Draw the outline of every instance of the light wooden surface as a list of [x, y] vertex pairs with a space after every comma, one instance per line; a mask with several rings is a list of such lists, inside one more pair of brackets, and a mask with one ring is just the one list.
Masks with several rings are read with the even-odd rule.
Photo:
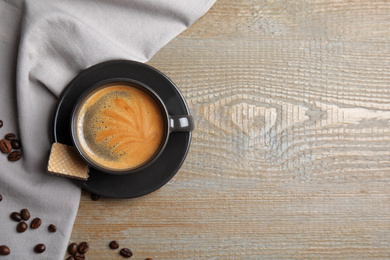
[[121, 259], [117, 251], [110, 250], [107, 245], [113, 238], [134, 251], [133, 259], [285, 259], [357, 259], [390, 258], [390, 1], [309, 1], [219, 0], [206, 15], [157, 54], [149, 63], [165, 73], [178, 85], [187, 100], [196, 122], [191, 149], [183, 167], [169, 183], [155, 193], [136, 199], [91, 201], [88, 193], [83, 193], [78, 215], [70, 242], [88, 241], [91, 247], [86, 259]]

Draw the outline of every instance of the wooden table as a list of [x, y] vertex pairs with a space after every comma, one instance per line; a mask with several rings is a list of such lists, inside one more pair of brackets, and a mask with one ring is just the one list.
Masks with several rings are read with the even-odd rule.
[[104, 199], [92, 201], [87, 192], [83, 193], [78, 215], [70, 242], [88, 241], [91, 247], [86, 259], [122, 259], [116, 251], [108, 249], [108, 243], [114, 238], [123, 246], [133, 249], [135, 259], [282, 259], [286, 258], [357, 259], [390, 258], [390, 1], [361, 1], [219, 0], [207, 14], [158, 53], [149, 63], [165, 73], [178, 85], [186, 98], [196, 122], [190, 152], [182, 168], [171, 181], [158, 191], [140, 198], [127, 200]]

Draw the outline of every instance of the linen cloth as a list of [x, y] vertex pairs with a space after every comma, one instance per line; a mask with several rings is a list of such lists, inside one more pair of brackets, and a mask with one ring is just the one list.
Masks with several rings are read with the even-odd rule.
[[[80, 188], [68, 179], [49, 175], [45, 171], [47, 164], [50, 148], [49, 132], [53, 110], [59, 96], [68, 83], [82, 70], [100, 62], [113, 59], [126, 59], [144, 62], [151, 58], [158, 50], [198, 19], [211, 7], [215, 0], [55, 0], [0, 0], [0, 118], [5, 124], [0, 130], [0, 140], [8, 133], [13, 131], [22, 142], [23, 159], [15, 162], [8, 162], [6, 154], [0, 154], [0, 194], [4, 197], [0, 204], [0, 245], [8, 245], [12, 253], [3, 259], [63, 259], [77, 212], [80, 196]], [[41, 227], [35, 230], [29, 229], [23, 233], [16, 233], [16, 223], [9, 218], [11, 213], [25, 208], [30, 210], [31, 216], [28, 225], [35, 216], [41, 218], [43, 223]], [[34, 254], [33, 247], [42, 242], [48, 247], [43, 254]], [[49, 233], [47, 226], [54, 223], [58, 229], [57, 233]]]

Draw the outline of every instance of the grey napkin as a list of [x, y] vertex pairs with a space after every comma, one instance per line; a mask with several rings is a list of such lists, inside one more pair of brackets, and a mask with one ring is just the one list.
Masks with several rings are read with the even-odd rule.
[[[50, 149], [49, 132], [52, 113], [59, 95], [66, 86], [80, 71], [97, 63], [113, 59], [127, 59], [145, 62], [174, 37], [187, 28], [210, 8], [216, 0], [109, 0], [92, 0], [88, 1], [74, 0], [0, 0], [0, 118], [5, 124], [0, 130], [0, 139], [9, 132], [15, 133], [22, 143], [23, 158], [15, 162], [9, 162], [6, 155], [0, 153], [0, 194], [4, 197], [0, 204], [0, 245], [8, 245], [12, 253], [3, 259], [63, 259], [77, 212], [80, 196], [80, 188], [68, 179], [45, 174]], [[10, 219], [10, 214], [25, 208], [30, 210], [31, 218], [28, 225], [35, 216], [42, 219], [42, 226], [35, 230], [28, 229], [25, 233], [16, 233], [16, 223]], [[41, 254], [34, 253], [33, 248], [38, 243], [46, 243], [47, 250]], [[55, 233], [49, 233], [48, 224], [55, 224], [59, 230]]]

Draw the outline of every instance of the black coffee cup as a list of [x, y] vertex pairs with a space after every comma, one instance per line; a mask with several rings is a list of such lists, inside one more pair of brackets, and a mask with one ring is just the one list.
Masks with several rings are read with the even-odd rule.
[[[99, 82], [90, 88], [80, 96], [76, 103], [71, 116], [70, 130], [73, 143], [80, 155], [90, 166], [102, 172], [121, 175], [134, 173], [146, 168], [156, 161], [162, 153], [167, 145], [170, 134], [177, 132], [191, 132], [194, 128], [194, 122], [191, 115], [169, 115], [166, 106], [162, 100], [153, 89], [141, 82], [135, 80], [124, 78], [114, 78]], [[81, 110], [87, 100], [93, 95], [103, 89], [106, 88], [119, 85], [122, 86], [127, 86], [130, 88], [135, 88], [147, 94], [158, 106], [163, 118], [163, 135], [162, 140], [158, 148], [150, 158], [140, 164], [127, 168], [116, 169], [102, 164], [93, 159], [85, 150], [83, 147], [81, 138], [78, 133], [78, 122]]]

